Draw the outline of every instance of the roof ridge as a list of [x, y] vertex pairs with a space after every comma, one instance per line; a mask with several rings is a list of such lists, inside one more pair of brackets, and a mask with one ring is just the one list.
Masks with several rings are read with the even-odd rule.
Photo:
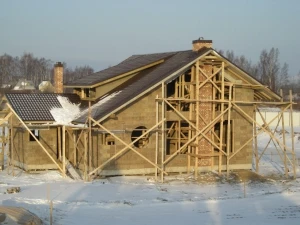
[[191, 49], [189, 50], [185, 50], [175, 51], [161, 52], [150, 53], [144, 54], [135, 54], [131, 56], [147, 56], [151, 55], [164, 54], [176, 54], [181, 52], [185, 52], [192, 51]]

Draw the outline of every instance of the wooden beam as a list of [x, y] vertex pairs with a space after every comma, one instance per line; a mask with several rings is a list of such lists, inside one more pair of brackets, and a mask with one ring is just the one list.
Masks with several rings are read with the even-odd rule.
[[84, 133], [84, 180], [87, 181], [88, 181], [88, 158], [87, 160], [88, 154], [87, 156], [88, 152], [88, 146], [87, 141], [88, 137], [86, 136], [88, 136], [86, 130]]
[[106, 165], [111, 161], [116, 158], [127, 150], [129, 149], [136, 153], [137, 154], [142, 158], [155, 167], [160, 171], [163, 173], [168, 174], [160, 168], [155, 164], [148, 159], [132, 147], [130, 146], [132, 145], [147, 135], [153, 130], [165, 121], [166, 120], [162, 120], [157, 124], [155, 125], [151, 128], [145, 132], [139, 137], [129, 144], [128, 144], [121, 139], [117, 136], [111, 132], [102, 125], [92, 118], [90, 119], [99, 126], [99, 127], [107, 132], [123, 144], [126, 146], [109, 159], [103, 163], [95, 169], [88, 174], [91, 175], [93, 174]]
[[77, 153], [76, 155], [77, 147], [76, 136], [74, 132], [73, 133], [73, 142], [74, 154], [73, 152], [74, 166], [78, 165], [77, 164]]
[[62, 129], [62, 158], [63, 156], [62, 161], [63, 178], [64, 177], [66, 177], [66, 153], [65, 155], [66, 147], [66, 143], [65, 136], [66, 130], [65, 132], [65, 127], [63, 124]]
[[215, 153], [205, 154], [201, 154], [187, 153], [188, 155], [198, 158], [202, 158], [215, 157], [219, 157], [219, 153]]
[[[221, 83], [222, 81], [221, 88], [221, 101], [223, 101], [224, 101], [224, 78], [224, 62], [222, 62], [222, 65], [221, 70], [222, 68], [221, 77]], [[220, 121], [220, 150], [222, 150], [223, 142], [223, 129], [224, 117], [222, 114]], [[218, 169], [219, 175], [221, 175], [222, 157], [222, 151], [219, 151], [219, 165]], [[221, 105], [221, 112], [225, 111], [224, 110], [224, 103], [222, 102]], [[229, 158], [228, 156], [227, 154], [227, 158]]]
[[11, 115], [10, 120], [10, 145], [11, 145], [10, 148], [10, 158], [11, 158], [10, 162], [10, 166], [12, 166], [12, 174], [14, 177], [14, 142], [13, 127], [13, 118]]
[[[285, 148], [286, 144], [285, 125], [284, 118], [284, 114], [282, 117], [282, 132], [283, 130], [282, 135], [283, 146], [284, 160], [284, 169], [286, 178], [288, 178], [288, 174], [287, 159], [286, 149]], [[280, 91], [281, 101], [283, 101], [283, 92], [281, 88]], [[282, 111], [282, 108], [281, 109]]]
[[[179, 111], [175, 108], [166, 100], [164, 100], [170, 107], [171, 108], [184, 120], [190, 125], [197, 131], [199, 131], [199, 128], [190, 121]], [[200, 137], [202, 137], [198, 140], [202, 140], [200, 139], [204, 138], [208, 141], [209, 141], [211, 145], [212, 145], [216, 148], [223, 152], [223, 154], [227, 155], [226, 154], [220, 147], [221, 146], [218, 146], [210, 139], [204, 134], [207, 132], [203, 133], [202, 133]], [[227, 108], [226, 111], [227, 112], [229, 108]], [[219, 114], [222, 115], [223, 115], [223, 113]]]
[[6, 117], [0, 120], [0, 125], [1, 125], [6, 122], [8, 122], [8, 119], [12, 116], [12, 112], [10, 112], [5, 116]]
[[1, 127], [2, 131], [1, 129], [1, 150], [0, 161], [1, 171], [5, 170], [4, 169], [4, 161], [5, 157], [3, 156], [5, 156], [4, 151], [5, 153], [5, 144], [6, 146], [5, 141], [6, 143], [5, 136], [5, 127]]
[[291, 136], [292, 152], [293, 169], [293, 177], [295, 180], [297, 175], [296, 170], [296, 158], [294, 142], [294, 130], [293, 113], [293, 99], [292, 90], [289, 90], [289, 94], [290, 108], [290, 120], [291, 132]]
[[[201, 85], [200, 82], [200, 73], [201, 69], [199, 65], [199, 59], [196, 63], [196, 72], [195, 76], [196, 82], [196, 100], [201, 100], [200, 99], [200, 89], [204, 84], [205, 83], [204, 81]], [[200, 128], [200, 123], [199, 119], [200, 111], [200, 106], [199, 101], [197, 101], [196, 104], [195, 109], [196, 107], [196, 127], [193, 128], [196, 128], [198, 131]], [[195, 159], [194, 176], [194, 178], [197, 179], [198, 175], [198, 171], [199, 161], [197, 156]], [[195, 153], [196, 155], [199, 154], [199, 144], [200, 140], [198, 134], [196, 137], [196, 141], [197, 145], [195, 149]], [[207, 80], [211, 80], [210, 76]], [[190, 125], [194, 125], [189, 121]], [[179, 113], [182, 115], [178, 110], [177, 113]]]
[[[161, 171], [163, 171], [164, 171], [164, 160], [166, 149], [166, 139], [165, 130], [166, 124], [165, 120], [166, 120], [165, 116], [166, 106], [164, 100], [161, 104], [162, 109], [161, 110], [161, 116], [163, 121], [162, 124], [161, 129], [162, 127], [161, 142], [162, 142], [161, 145], [162, 146], [161, 151]], [[166, 95], [165, 84], [164, 82], [161, 83], [162, 87], [162, 98], [165, 98]], [[161, 172], [161, 181], [163, 184], [164, 178], [164, 174]]]
[[210, 82], [220, 93], [221, 91], [221, 89], [217, 86], [215, 82], [212, 81], [212, 78], [223, 69], [221, 68], [216, 71], [211, 75], [208, 76], [199, 66], [199, 64], [197, 68], [201, 71], [201, 73], [208, 78], [205, 79], [207, 80], [205, 80], [199, 85], [199, 89], [200, 89], [208, 82]]
[[227, 113], [228, 109], [227, 108], [224, 112], [219, 115], [214, 119], [207, 125], [202, 129], [197, 131], [195, 135], [196, 136], [191, 137], [187, 142], [171, 155], [170, 154], [169, 158], [164, 161], [164, 164], [168, 163], [171, 160], [184, 149], [192, 142], [195, 140], [198, 135], [202, 135], [203, 137], [203, 133], [205, 133], [209, 131], [212, 127], [213, 126], [218, 122], [220, 118], [223, 114]]
[[62, 169], [56, 161], [50, 154], [37, 138], [35, 136], [22, 120], [14, 110], [9, 104], [7, 104], [10, 109], [13, 113], [18, 119], [25, 128], [29, 133], [35, 140], [42, 149], [48, 156], [51, 160], [58, 168], [62, 173], [63, 171]]
[[[155, 164], [158, 165], [158, 160], [159, 144], [159, 134], [157, 129], [155, 132]], [[158, 101], [155, 102], [156, 108], [156, 124], [160, 123], [159, 122], [159, 105]], [[158, 178], [158, 170], [155, 166], [155, 179], [157, 182]], [[158, 95], [155, 97], [158, 98]]]
[[[257, 134], [257, 128], [255, 123], [253, 122], [254, 135], [255, 139], [254, 141], [255, 155], [255, 165], [256, 173], [259, 173], [259, 165], [258, 150]], [[255, 107], [254, 114], [254, 120], [257, 121], [256, 113], [258, 109], [256, 104], [253, 106]]]
[[[253, 122], [255, 122], [256, 125], [261, 128], [261, 130], [258, 134], [264, 131], [270, 135], [279, 145], [283, 150], [283, 146], [283, 145], [278, 138], [271, 133], [264, 127], [262, 126], [246, 113], [238, 106], [237, 105], [233, 103], [234, 108], [249, 121], [252, 123]], [[240, 150], [248, 143], [250, 142], [248, 141], [238, 150], [229, 158], [231, 158]], [[280, 115], [276, 115], [267, 125], [268, 125], [272, 123], [274, 119], [275, 119]], [[287, 150], [289, 150], [287, 146], [284, 146]], [[288, 105], [284, 110], [289, 107]], [[253, 137], [249, 140], [251, 141], [253, 138]], [[282, 112], [281, 113], [282, 115]]]
[[89, 171], [93, 170], [92, 169], [92, 151], [93, 153], [92, 144], [92, 128], [91, 130], [92, 126], [91, 119], [90, 120], [91, 116], [91, 101], [89, 101], [88, 118], [88, 128], [89, 126], [88, 133], [88, 149], [89, 165]]
[[62, 138], [61, 133], [61, 127], [59, 126], [58, 125], [57, 130], [58, 145], [58, 150], [59, 160], [62, 160], [62, 147], [61, 136]]
[[[226, 166], [227, 174], [227, 178], [229, 178], [229, 169], [230, 161], [229, 163], [230, 157], [229, 159], [230, 153], [230, 147], [232, 147], [231, 142], [232, 142], [231, 138], [231, 110], [228, 111], [227, 124], [227, 132], [226, 149], [227, 156], [226, 159]], [[227, 107], [231, 108], [231, 102], [232, 86], [230, 86], [229, 93], [229, 106]]]
[[[168, 82], [168, 81], [184, 71], [185, 71], [193, 65], [198, 60], [204, 57], [212, 51], [212, 50], [205, 53], [196, 59], [187, 64], [183, 67], [176, 71], [172, 73], [167, 77], [162, 80], [162, 81], [157, 83], [153, 85], [148, 89], [144, 91], [138, 95], [126, 102], [125, 103], [114, 110], [109, 114], [102, 117], [96, 122], [100, 122], [99, 123], [108, 118], [110, 114], [118, 112], [120, 110], [126, 106], [137, 100], [139, 98], [143, 96], [153, 90], [159, 87], [161, 84], [162, 83]], [[93, 125], [95, 125], [94, 123]]]

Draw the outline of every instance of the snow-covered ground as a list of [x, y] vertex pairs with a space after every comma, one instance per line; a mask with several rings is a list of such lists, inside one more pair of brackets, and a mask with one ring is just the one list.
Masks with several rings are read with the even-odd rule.
[[[278, 179], [272, 178], [283, 174], [283, 167], [278, 157], [276, 149], [271, 142], [266, 153], [262, 158], [260, 165], [261, 172], [266, 175], [274, 174], [263, 182], [252, 180], [244, 182], [234, 181], [232, 175], [228, 181], [226, 175], [218, 177], [218, 182], [210, 181], [210, 174], [201, 174], [200, 176], [207, 176], [207, 182], [201, 182], [193, 180], [192, 176], [188, 174], [168, 176], [165, 183], [155, 183], [151, 177], [136, 176], [114, 177], [85, 182], [74, 181], [69, 178], [64, 178], [57, 172], [53, 171], [36, 174], [28, 174], [20, 170], [16, 169], [13, 177], [11, 169], [0, 172], [0, 200], [2, 205], [24, 207], [39, 216], [45, 224], [49, 224], [50, 210], [49, 211], [50, 201], [53, 201], [53, 224], [71, 224], [75, 225], [90, 224], [154, 225], [161, 224], [181, 225], [186, 224], [215, 224], [219, 225], [262, 224], [300, 224], [300, 178], [293, 180], [282, 178]], [[259, 137], [259, 150], [263, 150], [269, 140], [268, 135], [262, 133]], [[14, 194], [5, 194], [7, 187], [21, 186], [21, 192]], [[299, 134], [295, 135], [295, 147], [297, 154], [297, 158], [300, 158], [300, 147]], [[277, 138], [282, 138], [280, 134], [276, 133]], [[287, 134], [288, 141], [291, 134]]]

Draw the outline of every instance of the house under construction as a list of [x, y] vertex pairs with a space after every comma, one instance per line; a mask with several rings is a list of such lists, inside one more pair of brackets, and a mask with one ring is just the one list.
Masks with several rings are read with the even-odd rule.
[[[255, 79], [212, 48], [212, 41], [200, 39], [193, 41], [192, 50], [131, 56], [115, 66], [63, 85], [63, 67], [61, 63], [55, 64], [55, 93], [34, 94], [18, 93], [6, 94], [7, 109], [2, 111], [2, 125], [9, 127], [9, 132], [3, 134], [3, 138], [9, 146], [10, 165], [20, 167], [26, 170], [58, 169], [63, 173], [80, 170], [85, 180], [97, 175], [155, 174], [156, 178], [175, 172], [194, 172], [196, 178], [198, 172], [215, 170], [219, 172], [237, 169], [252, 169], [252, 160], [254, 155], [257, 171], [261, 156], [257, 150], [256, 138], [259, 132], [267, 132], [282, 148], [282, 156], [286, 171], [291, 165], [295, 173], [295, 161], [294, 146], [290, 150], [283, 140], [278, 140], [268, 128], [267, 121], [263, 126], [256, 123], [255, 114], [259, 105], [279, 106], [283, 111], [289, 110], [292, 114], [292, 97], [288, 102]], [[67, 123], [58, 123], [51, 110], [64, 107], [58, 97], [63, 97], [75, 104], [80, 104], [81, 112], [76, 115]], [[73, 88], [73, 94], [62, 93], [64, 88]], [[287, 157], [286, 152], [291, 152], [292, 158]]]

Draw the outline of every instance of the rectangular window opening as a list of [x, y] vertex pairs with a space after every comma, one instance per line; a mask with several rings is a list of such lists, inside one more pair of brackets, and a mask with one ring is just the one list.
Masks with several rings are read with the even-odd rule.
[[115, 145], [115, 138], [113, 137], [109, 134], [105, 134], [105, 144], [108, 145]]
[[37, 138], [38, 141], [40, 137], [40, 133], [39, 130], [35, 129], [36, 130], [31, 130], [31, 131], [36, 138], [36, 139], [30, 134], [29, 135], [29, 141], [32, 142], [36, 141]]

